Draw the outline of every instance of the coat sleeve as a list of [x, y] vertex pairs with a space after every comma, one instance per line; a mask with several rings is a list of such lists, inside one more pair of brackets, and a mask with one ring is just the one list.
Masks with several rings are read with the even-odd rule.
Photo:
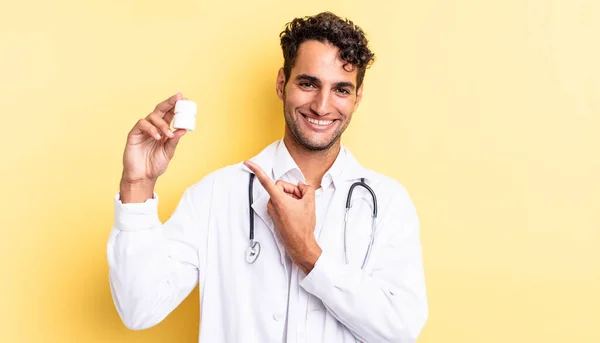
[[415, 208], [405, 189], [401, 185], [399, 190], [392, 199], [378, 225], [371, 255], [364, 271], [358, 266], [348, 265], [329, 256], [324, 250], [313, 268], [299, 283], [306, 291], [319, 298], [331, 314], [351, 331], [356, 338], [363, 342], [382, 342], [411, 343], [416, 341], [426, 321], [428, 313], [419, 228], [419, 222]]
[[209, 204], [212, 190], [212, 180], [205, 178], [197, 184], [186, 189], [171, 217], [164, 224], [160, 222], [157, 211], [158, 201], [157, 195], [143, 203], [121, 203], [119, 193], [114, 198], [115, 221], [109, 236], [107, 247], [107, 257], [109, 268], [109, 282], [114, 303], [119, 314], [126, 327], [133, 330], [146, 329], [159, 323], [185, 299], [198, 283], [208, 223]]

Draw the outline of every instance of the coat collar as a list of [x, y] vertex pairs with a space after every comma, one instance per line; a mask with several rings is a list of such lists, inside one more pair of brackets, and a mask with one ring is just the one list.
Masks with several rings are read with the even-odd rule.
[[[289, 155], [282, 139], [272, 143], [264, 149], [257, 155], [250, 160], [258, 165], [268, 175], [275, 181], [284, 174], [295, 166], [295, 164], [290, 156], [288, 160], [284, 153], [283, 148], [289, 157]], [[339, 157], [331, 168], [332, 176], [334, 182], [339, 181], [351, 181], [363, 178], [369, 179], [373, 176], [370, 171], [362, 166], [348, 149], [342, 145]], [[239, 165], [247, 172], [252, 173], [252, 171], [242, 163]]]

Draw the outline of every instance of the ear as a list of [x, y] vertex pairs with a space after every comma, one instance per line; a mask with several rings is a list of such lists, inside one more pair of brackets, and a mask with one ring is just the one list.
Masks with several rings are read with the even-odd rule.
[[283, 101], [284, 96], [285, 78], [283, 67], [279, 69], [279, 70], [276, 81], [276, 91], [279, 98]]
[[357, 88], [356, 96], [356, 100], [354, 105], [353, 112], [355, 112], [362, 99], [363, 89], [364, 85], [364, 81], [358, 89]]

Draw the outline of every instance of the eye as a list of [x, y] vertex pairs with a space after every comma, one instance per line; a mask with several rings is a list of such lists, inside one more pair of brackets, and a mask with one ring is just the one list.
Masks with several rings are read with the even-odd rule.
[[304, 88], [314, 88], [314, 84], [309, 82], [303, 82], [299, 84], [301, 85], [300, 86]]
[[345, 95], [349, 95], [350, 93], [347, 89], [343, 88], [338, 88], [337, 91], [342, 94]]

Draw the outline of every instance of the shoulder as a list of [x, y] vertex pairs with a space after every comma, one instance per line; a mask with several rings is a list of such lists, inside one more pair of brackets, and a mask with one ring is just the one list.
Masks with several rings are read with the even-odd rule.
[[[241, 189], [247, 189], [249, 182], [250, 172], [248, 168], [244, 166], [243, 161], [223, 167], [208, 174], [199, 181], [189, 187], [189, 191], [196, 195], [206, 195], [209, 188], [211, 189], [211, 194], [227, 195], [233, 192], [237, 192]], [[280, 141], [276, 141], [265, 147], [258, 155], [250, 159], [266, 170], [271, 167], [276, 149]]]
[[410, 200], [407, 190], [399, 181], [392, 177], [363, 166], [359, 162], [349, 149], [343, 145], [342, 149], [346, 152], [344, 159], [345, 165], [344, 179], [349, 180], [357, 181], [361, 178], [364, 178], [367, 185], [371, 187], [376, 194], [378, 200], [381, 199], [381, 203], [387, 203], [393, 198], [402, 198], [406, 200]]
[[381, 193], [387, 195], [387, 197], [397, 199], [402, 199], [410, 201], [410, 196], [407, 189], [401, 182], [394, 178], [390, 176], [374, 171], [370, 169], [366, 169], [366, 180], [367, 184], [372, 183], [374, 188]]
[[213, 171], [211, 172], [195, 183], [188, 187], [188, 190], [193, 197], [206, 196], [211, 194], [215, 191], [223, 192], [227, 192], [232, 189], [238, 189], [243, 185], [248, 186], [249, 174], [243, 167], [243, 162], [229, 165]]
[[[396, 235], [401, 235], [397, 237], [405, 238], [419, 232], [420, 228], [420, 222], [418, 212], [408, 191], [404, 185], [394, 178], [383, 174], [368, 170], [374, 185], [373, 189], [377, 197], [380, 216], [378, 216], [378, 222], [384, 227], [388, 228], [386, 235], [391, 235], [387, 237], [391, 240]], [[367, 177], [367, 185], [370, 181]]]
[[377, 198], [379, 210], [383, 221], [398, 221], [405, 224], [410, 224], [409, 226], [418, 225], [418, 214], [414, 203], [406, 187], [398, 180], [390, 176], [368, 169], [366, 169], [366, 180], [367, 184], [371, 184]]

